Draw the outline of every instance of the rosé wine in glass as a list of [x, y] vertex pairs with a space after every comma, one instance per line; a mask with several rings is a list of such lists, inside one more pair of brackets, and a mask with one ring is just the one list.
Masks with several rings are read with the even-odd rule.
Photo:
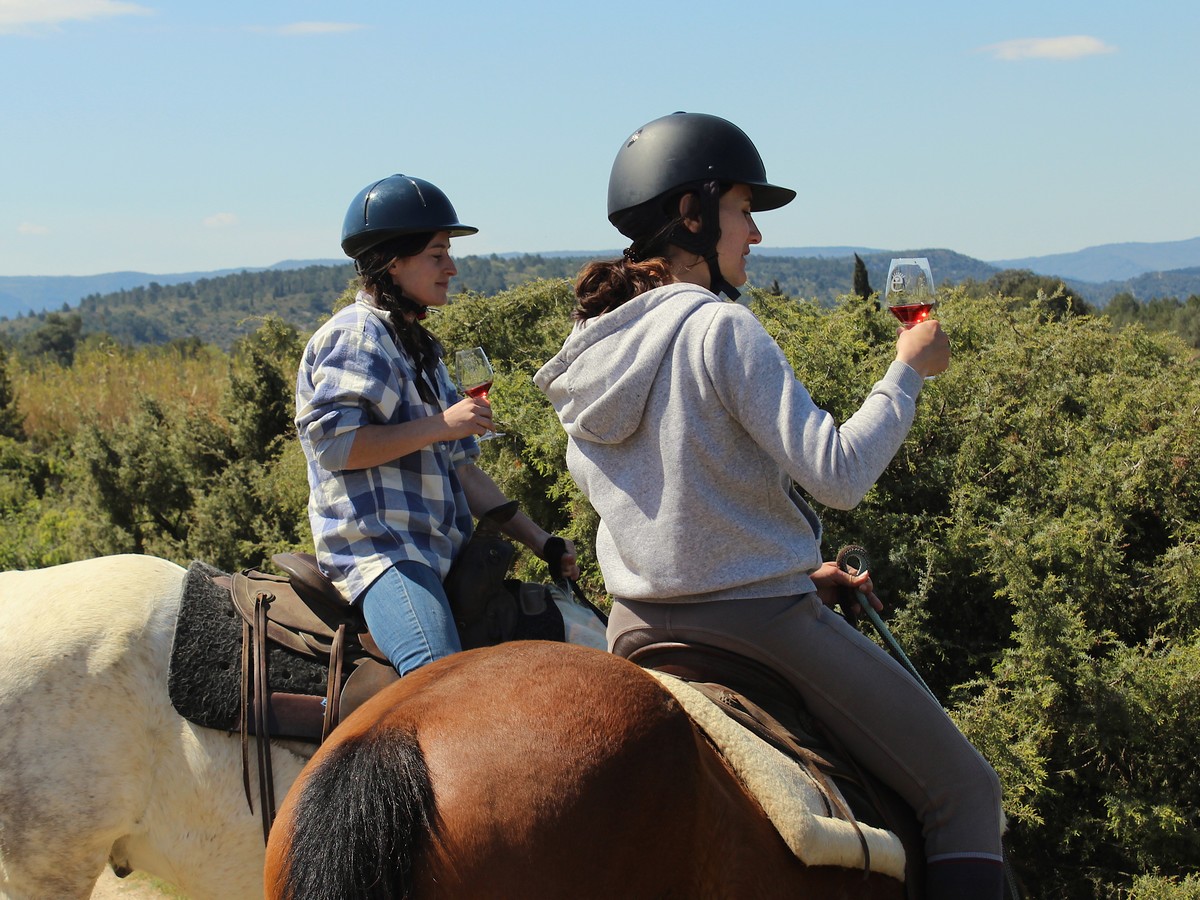
[[886, 280], [885, 297], [889, 309], [906, 328], [925, 320], [936, 304], [936, 293], [929, 263], [926, 258], [897, 258], [891, 260]]
[[[494, 370], [483, 348], [477, 347], [466, 350], [461, 350], [456, 353], [456, 365], [458, 384], [463, 393], [472, 398], [487, 400], [489, 392], [493, 384]], [[485, 440], [504, 435], [490, 429], [478, 438]]]
[[[885, 295], [889, 309], [906, 330], [926, 320], [936, 305], [936, 292], [929, 262], [927, 258], [896, 258], [891, 260], [886, 280]], [[925, 380], [932, 380], [932, 375]]]

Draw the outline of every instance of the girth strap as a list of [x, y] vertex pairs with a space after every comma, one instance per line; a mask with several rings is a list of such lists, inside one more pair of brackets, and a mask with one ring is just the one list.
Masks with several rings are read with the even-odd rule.
[[[399, 677], [368, 632], [360, 611], [346, 603], [321, 574], [315, 560], [304, 554], [278, 554], [273, 559], [292, 576], [286, 579], [250, 568], [214, 582], [228, 587], [234, 608], [242, 618], [241, 717], [242, 783], [251, 812], [255, 809], [250, 784], [250, 734], [255, 736], [259, 786], [259, 803], [265, 841], [275, 817], [275, 787], [271, 762], [271, 737], [274, 730], [284, 736], [322, 744], [341, 720], [343, 711], [351, 712], [367, 698]], [[286, 693], [271, 694], [269, 667], [272, 648], [326, 665], [325, 698]], [[343, 681], [352, 688], [347, 696]]]

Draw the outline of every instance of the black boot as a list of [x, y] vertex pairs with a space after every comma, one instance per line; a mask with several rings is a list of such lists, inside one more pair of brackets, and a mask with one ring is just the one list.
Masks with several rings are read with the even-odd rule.
[[972, 857], [940, 860], [928, 863], [926, 869], [926, 900], [1002, 900], [1004, 885], [1004, 869], [1001, 861]]

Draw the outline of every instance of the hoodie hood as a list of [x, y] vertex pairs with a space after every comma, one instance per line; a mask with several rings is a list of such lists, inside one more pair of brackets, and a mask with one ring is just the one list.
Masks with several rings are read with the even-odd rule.
[[534, 383], [549, 397], [567, 434], [575, 440], [609, 444], [625, 441], [641, 424], [652, 386], [683, 321], [702, 305], [724, 302], [710, 292], [691, 284], [671, 284], [642, 294], [613, 311], [577, 325], [559, 353], [536, 373]]

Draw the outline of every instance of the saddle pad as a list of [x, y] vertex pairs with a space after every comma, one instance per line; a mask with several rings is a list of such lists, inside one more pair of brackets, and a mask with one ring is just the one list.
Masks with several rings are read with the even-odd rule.
[[[202, 562], [194, 561], [186, 571], [179, 615], [176, 625], [168, 673], [168, 690], [172, 703], [181, 716], [200, 726], [234, 732], [240, 729], [242, 619], [234, 608], [228, 588], [212, 580], [224, 573]], [[299, 656], [286, 648], [273, 645], [268, 649], [270, 690], [325, 697], [328, 672], [326, 665]]]
[[[825, 803], [812, 779], [800, 765], [732, 720], [717, 704], [682, 680], [666, 673], [647, 669], [679, 702], [692, 719], [710, 737], [752, 796], [756, 799], [796, 857], [809, 866], [830, 865], [860, 869], [864, 864], [861, 844], [854, 824], [826, 815]], [[859, 823], [869, 849], [871, 870], [900, 880], [904, 879], [905, 855], [900, 839], [889, 831]]]

